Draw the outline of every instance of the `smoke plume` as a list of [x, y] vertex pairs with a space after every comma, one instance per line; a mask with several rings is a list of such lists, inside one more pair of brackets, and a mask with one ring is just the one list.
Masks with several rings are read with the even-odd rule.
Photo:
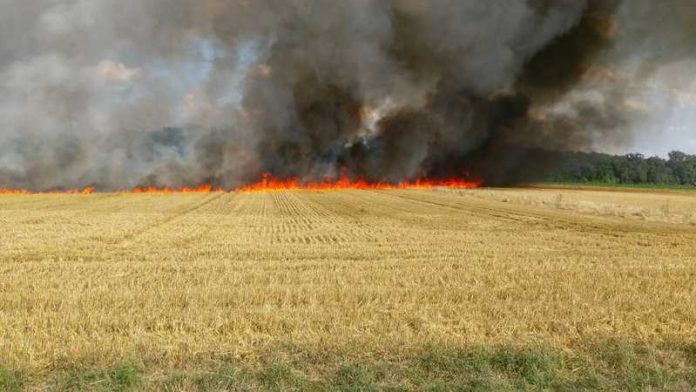
[[531, 180], [551, 164], [536, 149], [581, 150], [621, 146], [631, 140], [633, 124], [649, 115], [640, 92], [640, 81], [667, 64], [695, 58], [696, 8], [690, 0], [359, 0], [341, 1], [319, 0], [0, 0], [0, 186], [41, 190], [92, 186], [103, 191], [141, 186], [193, 186], [205, 183], [229, 189], [258, 179], [262, 173], [313, 180], [335, 178], [342, 173], [374, 181], [396, 182], [421, 178], [459, 176], [468, 171], [494, 185]]

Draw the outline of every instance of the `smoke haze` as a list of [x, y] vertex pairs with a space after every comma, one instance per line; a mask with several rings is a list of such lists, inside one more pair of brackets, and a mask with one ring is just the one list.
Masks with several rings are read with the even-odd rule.
[[[205, 183], [229, 189], [257, 180], [264, 171], [283, 178], [330, 179], [344, 173], [374, 181], [396, 182], [420, 178], [459, 176], [468, 170], [493, 185], [531, 180], [553, 163], [534, 153], [535, 148], [562, 150], [619, 149], [634, 142], [641, 124], [670, 116], [670, 107], [654, 109], [654, 89], [664, 92], [665, 101], [683, 96], [677, 85], [688, 75], [668, 71], [696, 57], [696, 5], [690, 0], [363, 0], [338, 1], [322, 0], [0, 0], [0, 186], [41, 190], [93, 186], [101, 190], [127, 189], [136, 186], [193, 186]], [[666, 72], [678, 79], [657, 87], [649, 83]]]

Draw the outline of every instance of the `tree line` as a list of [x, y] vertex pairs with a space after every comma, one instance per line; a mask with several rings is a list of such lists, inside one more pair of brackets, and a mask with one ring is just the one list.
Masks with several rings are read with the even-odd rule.
[[669, 152], [668, 160], [655, 156], [649, 157], [636, 153], [624, 155], [611, 155], [599, 153], [568, 152], [564, 153], [559, 165], [555, 166], [548, 175], [546, 180], [552, 182], [585, 182], [615, 184], [644, 184], [696, 186], [696, 155], [691, 155], [678, 151]]

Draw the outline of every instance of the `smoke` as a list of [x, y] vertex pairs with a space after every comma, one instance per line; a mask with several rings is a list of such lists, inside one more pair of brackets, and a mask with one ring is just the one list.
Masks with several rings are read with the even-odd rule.
[[550, 164], [535, 154], [536, 148], [579, 151], [630, 144], [635, 123], [649, 115], [641, 81], [670, 64], [696, 56], [692, 41], [696, 11], [690, 0], [657, 2], [646, 0], [287, 0], [32, 0], [26, 1], [0, 0], [0, 186], [41, 190], [93, 186], [106, 191], [141, 186], [190, 186], [207, 183], [229, 189], [258, 179], [263, 172], [307, 179], [331, 179], [342, 173], [375, 181], [396, 182], [414, 178], [458, 176], [469, 170], [492, 184], [530, 180]]

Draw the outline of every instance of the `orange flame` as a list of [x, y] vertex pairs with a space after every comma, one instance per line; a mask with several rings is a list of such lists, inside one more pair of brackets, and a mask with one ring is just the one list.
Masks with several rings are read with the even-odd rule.
[[[117, 193], [155, 194], [191, 193], [205, 193], [222, 192], [222, 189], [213, 187], [212, 185], [206, 184], [196, 187], [169, 188], [145, 187], [137, 187], [127, 191], [122, 191]], [[43, 191], [33, 191], [25, 189], [0, 188], [0, 196], [23, 195], [53, 195], [66, 194], [87, 195], [95, 193], [95, 188], [91, 187], [87, 187], [82, 189], [57, 190]]]
[[370, 190], [392, 190], [415, 189], [451, 188], [462, 189], [471, 189], [480, 187], [483, 183], [481, 180], [468, 180], [456, 178], [442, 180], [428, 179], [412, 181], [408, 181], [397, 184], [383, 183], [372, 183], [363, 179], [357, 180], [352, 180], [344, 175], [337, 180], [333, 181], [311, 182], [302, 182], [297, 178], [292, 178], [285, 180], [278, 179], [266, 173], [258, 183], [245, 186], [235, 189], [239, 192], [261, 192], [295, 190], [342, 190], [347, 189]]
[[[311, 191], [324, 190], [343, 190], [347, 189], [366, 190], [393, 190], [416, 189], [424, 190], [438, 188], [470, 189], [480, 187], [484, 181], [465, 179], [468, 175], [463, 178], [455, 178], [443, 180], [428, 179], [402, 182], [398, 184], [385, 183], [381, 182], [375, 183], [369, 182], [363, 179], [352, 180], [345, 175], [336, 180], [327, 180], [319, 182], [302, 181], [298, 178], [283, 180], [273, 177], [270, 173], [265, 173], [259, 182], [234, 189], [238, 192], [266, 192], [292, 190], [307, 190]], [[179, 188], [163, 187], [137, 187], [130, 190], [118, 192], [124, 194], [152, 194], [199, 193], [213, 193], [224, 192], [223, 188], [216, 188], [209, 184], [204, 184], [196, 187], [183, 187]], [[60, 190], [35, 192], [27, 189], [0, 188], [0, 196], [15, 195], [51, 195], [64, 194], [87, 195], [95, 193], [95, 188], [89, 187], [81, 189]]]
[[0, 188], [0, 195], [30, 195], [34, 194], [43, 195], [68, 194], [77, 194], [88, 195], [94, 193], [95, 189], [92, 187], [88, 187], [80, 189], [57, 190], [36, 192], [24, 189]]

